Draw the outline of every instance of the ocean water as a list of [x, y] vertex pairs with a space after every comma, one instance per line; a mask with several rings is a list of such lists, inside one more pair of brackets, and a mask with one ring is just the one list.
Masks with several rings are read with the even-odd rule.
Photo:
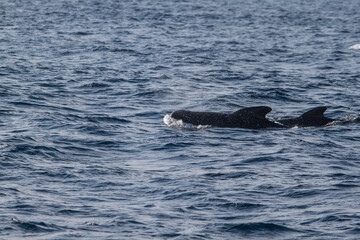
[[[229, 0], [170, 1], [154, 0], [125, 1], [67, 0], [54, 1], [46, 0], [1, 0], [0, 8], [0, 239], [360, 239], [360, 233], [360, 49], [360, 0], [339, 1]], [[266, 129], [258, 130], [203, 127], [167, 126], [163, 120], [172, 112], [179, 109], [226, 112], [257, 105], [270, 106], [273, 110], [267, 117], [274, 119], [297, 116], [314, 107], [327, 106], [326, 116], [341, 120], [336, 124], [319, 128]]]

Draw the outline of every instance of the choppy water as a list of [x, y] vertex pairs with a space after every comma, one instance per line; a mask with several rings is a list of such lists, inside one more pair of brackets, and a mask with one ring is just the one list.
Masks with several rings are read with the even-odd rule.
[[[355, 121], [360, 111], [360, 52], [357, 46], [360, 42], [360, 1], [278, 1], [272, 0], [250, 1], [159, 1], [9, 1], [3, 0], [0, 4], [0, 239], [326, 239], [360, 239], [360, 123]], [[178, 109], [230, 112], [255, 105], [266, 105], [273, 108], [270, 118], [296, 116], [313, 107], [324, 105], [329, 107], [326, 116], [341, 119], [351, 119], [347, 123], [321, 128], [298, 128], [286, 130], [258, 130], [207, 128], [201, 130], [168, 127], [163, 122], [164, 116]]]

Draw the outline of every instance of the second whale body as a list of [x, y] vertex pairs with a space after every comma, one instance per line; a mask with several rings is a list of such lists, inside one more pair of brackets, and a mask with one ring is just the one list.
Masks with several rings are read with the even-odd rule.
[[324, 112], [326, 111], [327, 107], [318, 107], [306, 112], [300, 116], [296, 118], [292, 118], [280, 120], [277, 121], [288, 128], [297, 127], [319, 127], [324, 126], [330, 123], [335, 121], [334, 119], [328, 118], [324, 116]]
[[312, 127], [310, 126], [318, 127], [323, 126], [334, 121], [333, 119], [328, 118], [323, 115], [327, 108], [325, 107], [317, 107], [305, 113], [298, 117], [275, 121], [271, 121], [265, 117], [272, 109], [266, 106], [258, 106], [256, 107], [252, 107], [241, 109], [231, 114], [211, 112], [197, 112], [182, 110], [175, 111], [171, 115], [172, 118], [194, 125], [209, 125], [218, 127], [231, 128], [262, 129], [260, 128], [291, 128], [296, 126], [299, 127]]

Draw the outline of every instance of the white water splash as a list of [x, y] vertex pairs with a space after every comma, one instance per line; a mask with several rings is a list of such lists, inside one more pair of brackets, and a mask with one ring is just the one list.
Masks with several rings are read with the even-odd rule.
[[348, 116], [347, 116], [334, 121], [327, 124], [326, 126], [331, 126], [342, 125], [350, 123], [360, 122], [360, 115], [353, 114]]
[[349, 48], [349, 49], [356, 50], [360, 50], [360, 44], [356, 44], [350, 47]]
[[211, 127], [211, 125], [200, 125], [196, 126], [191, 124], [184, 123], [182, 120], [178, 120], [174, 118], [172, 118], [170, 114], [166, 114], [163, 119], [163, 121], [167, 126], [175, 128], [187, 129], [191, 130], [191, 129], [195, 130], [199, 130], [204, 129]]
[[359, 122], [360, 120], [360, 115], [354, 114], [341, 118], [340, 120], [337, 120], [341, 123], [350, 123]]
[[166, 114], [163, 119], [163, 121], [167, 126], [177, 128], [181, 128], [185, 126], [185, 125], [182, 120], [178, 120], [171, 117], [170, 114]]

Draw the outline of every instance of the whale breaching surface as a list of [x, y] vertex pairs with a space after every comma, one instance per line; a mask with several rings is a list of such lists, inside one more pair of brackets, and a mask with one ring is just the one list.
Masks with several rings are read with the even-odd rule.
[[178, 110], [172, 113], [170, 117], [177, 120], [181, 120], [185, 123], [188, 123], [196, 126], [201, 125], [207, 125], [226, 128], [243, 128], [250, 129], [273, 128], [311, 127], [320, 127], [335, 121], [335, 120], [325, 117], [324, 114], [327, 108], [325, 107], [318, 107], [306, 112], [300, 116], [295, 118], [284, 119], [276, 121], [272, 121], [266, 118], [266, 116], [272, 109], [266, 106], [259, 106], [255, 107], [251, 107], [242, 109], [230, 114], [213, 112], [195, 112], [183, 110]]

